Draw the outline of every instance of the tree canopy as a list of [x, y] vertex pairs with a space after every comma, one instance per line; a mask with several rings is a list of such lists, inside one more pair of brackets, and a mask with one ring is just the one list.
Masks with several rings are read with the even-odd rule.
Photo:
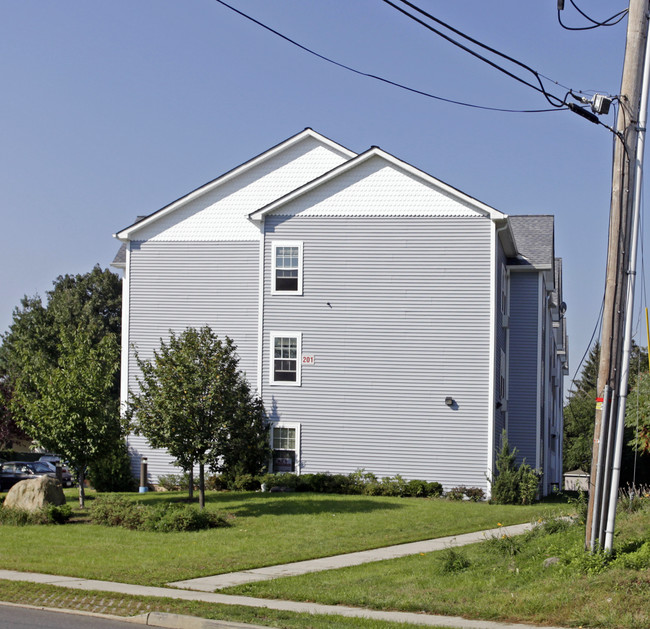
[[172, 331], [168, 342], [161, 341], [160, 349], [155, 351], [150, 361], [135, 354], [142, 376], [138, 378], [139, 390], [130, 392], [127, 415], [132, 420], [134, 429], [147, 438], [152, 446], [167, 449], [183, 469], [190, 470], [199, 465], [200, 506], [204, 507], [204, 471], [206, 464], [211, 470], [225, 472], [234, 470], [256, 474], [264, 469], [269, 458], [268, 427], [262, 402], [252, 391], [244, 375], [238, 368], [239, 361], [234, 343], [227, 336], [223, 341], [207, 326], [199, 329], [189, 328], [177, 335]]
[[[579, 469], [589, 472], [591, 467], [595, 413], [597, 378], [600, 356], [600, 347], [597, 342], [591, 349], [584, 364], [580, 377], [574, 381], [569, 392], [568, 402], [564, 409], [564, 471]], [[647, 378], [648, 364], [647, 350], [633, 343], [630, 360], [629, 387], [626, 410], [626, 422], [627, 426], [622, 459], [621, 481], [624, 485], [636, 478], [637, 482], [646, 482], [650, 478], [645, 461], [635, 461], [633, 446], [636, 442], [634, 431], [637, 418], [636, 405], [637, 387], [641, 392], [640, 400], [644, 399]], [[645, 417], [650, 428], [650, 400], [647, 409], [641, 404], [641, 417]]]
[[121, 306], [121, 281], [117, 275], [96, 265], [91, 272], [82, 275], [57, 277], [52, 291], [48, 291], [46, 304], [38, 297], [25, 297], [15, 310], [9, 331], [3, 335], [0, 350], [0, 377], [3, 382], [3, 398], [12, 419], [33, 439], [43, 447], [62, 456], [76, 473], [80, 492], [80, 504], [84, 504], [83, 483], [88, 467], [109, 455], [124, 436], [119, 417], [119, 361]]

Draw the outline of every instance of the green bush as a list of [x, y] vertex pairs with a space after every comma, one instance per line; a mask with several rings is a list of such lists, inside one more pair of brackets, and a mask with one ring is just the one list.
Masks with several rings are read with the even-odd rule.
[[470, 501], [477, 502], [481, 501], [485, 497], [485, 493], [482, 488], [474, 487], [465, 488], [465, 494]]
[[201, 510], [195, 505], [176, 505], [168, 503], [159, 507], [149, 508], [142, 529], [161, 532], [176, 532], [195, 531], [212, 528], [228, 526], [224, 517], [211, 511]]
[[201, 510], [195, 505], [177, 505], [169, 503], [153, 507], [134, 502], [123, 496], [115, 495], [98, 496], [94, 503], [91, 513], [91, 521], [96, 524], [111, 526], [119, 526], [133, 530], [145, 530], [162, 532], [181, 531], [193, 531], [216, 527], [227, 526], [226, 518], [211, 511]]
[[406, 482], [405, 492], [407, 492], [403, 495], [410, 497], [427, 497], [429, 494], [429, 484], [425, 481], [414, 479]]
[[118, 495], [111, 494], [103, 496], [97, 496], [92, 506], [90, 515], [92, 523], [108, 526], [119, 526], [130, 529], [135, 530], [142, 528], [147, 516], [146, 509], [142, 504], [133, 502], [125, 497]]
[[442, 484], [434, 481], [435, 482], [427, 482], [427, 496], [432, 497], [438, 497], [442, 496], [444, 489]]
[[452, 488], [446, 492], [445, 497], [449, 500], [457, 501], [459, 500], [463, 500], [465, 495], [466, 487], [462, 486]]
[[236, 491], [255, 491], [260, 489], [260, 482], [258, 478], [248, 473], [236, 475], [229, 483], [229, 488]]
[[4, 507], [0, 507], [0, 524], [17, 526], [51, 524], [64, 524], [69, 520], [72, 514], [72, 510], [69, 505], [65, 504], [60, 506], [48, 505], [42, 509], [34, 511]]
[[502, 434], [502, 443], [495, 462], [497, 473], [492, 483], [492, 502], [499, 504], [531, 504], [536, 500], [539, 484], [540, 474], [537, 470], [533, 470], [524, 460], [517, 468], [516, 463], [516, 447], [511, 453], [509, 446], [505, 429]]
[[181, 490], [181, 476], [178, 474], [167, 474], [165, 475], [159, 475], [157, 484], [164, 489], [168, 491]]

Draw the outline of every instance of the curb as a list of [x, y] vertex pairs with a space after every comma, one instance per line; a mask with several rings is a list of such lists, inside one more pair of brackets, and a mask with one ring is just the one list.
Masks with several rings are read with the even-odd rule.
[[[158, 612], [150, 612], [141, 616], [146, 618], [144, 624], [151, 626], [172, 629], [269, 629], [269, 627], [221, 620], [210, 620], [197, 617]], [[134, 618], [134, 622], [142, 622], [138, 620]]]
[[203, 619], [199, 617], [159, 612], [149, 612], [133, 616], [123, 616], [63, 608], [57, 608], [35, 605], [22, 604], [0, 601], [0, 605], [76, 615], [92, 618], [99, 618], [168, 629], [269, 629], [268, 626], [255, 625], [231, 621]]

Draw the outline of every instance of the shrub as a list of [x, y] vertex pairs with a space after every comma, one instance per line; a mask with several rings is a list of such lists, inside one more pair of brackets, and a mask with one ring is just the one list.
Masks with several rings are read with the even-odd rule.
[[72, 509], [67, 503], [59, 506], [51, 505], [46, 506], [44, 510], [48, 521], [48, 523], [57, 524], [64, 524], [69, 521], [72, 515]]
[[455, 501], [464, 499], [466, 488], [462, 486], [452, 488], [446, 492], [445, 497], [450, 500], [454, 500]]
[[499, 504], [531, 504], [536, 498], [539, 484], [540, 474], [537, 470], [533, 470], [524, 460], [518, 468], [515, 464], [517, 449], [515, 447], [511, 453], [509, 447], [505, 429], [502, 434], [502, 443], [495, 462], [497, 473], [492, 482], [492, 502]]
[[474, 487], [465, 488], [465, 494], [470, 501], [478, 502], [484, 499], [485, 493], [482, 488]]
[[142, 528], [149, 530], [161, 532], [179, 532], [194, 531], [217, 527], [228, 526], [224, 517], [211, 511], [201, 510], [195, 505], [175, 505], [168, 503], [162, 506], [148, 509]]
[[109, 526], [119, 526], [133, 530], [141, 528], [146, 519], [147, 514], [145, 508], [142, 504], [133, 502], [125, 497], [118, 495], [111, 494], [103, 496], [97, 496], [91, 509], [91, 523]]
[[442, 496], [444, 489], [442, 484], [434, 481], [427, 483], [427, 495], [431, 497], [438, 497]]
[[383, 495], [383, 488], [382, 484], [378, 481], [374, 481], [367, 484], [364, 488], [363, 493], [370, 496], [376, 496]]
[[429, 495], [429, 484], [425, 481], [414, 479], [407, 482], [405, 489], [405, 496], [414, 497], [425, 497]]
[[213, 512], [198, 509], [197, 505], [177, 505], [169, 503], [153, 507], [149, 507], [142, 504], [133, 502], [123, 496], [115, 495], [107, 496], [97, 496], [91, 512], [91, 521], [96, 524], [111, 526], [119, 526], [133, 530], [144, 530], [164, 532], [177, 531], [192, 531], [223, 526], [227, 526], [226, 518]]
[[69, 520], [72, 514], [72, 510], [69, 505], [65, 504], [60, 506], [48, 505], [42, 509], [31, 511], [20, 509], [0, 507], [0, 524], [18, 526], [48, 524], [64, 524]]
[[165, 490], [170, 491], [179, 490], [181, 487], [181, 476], [177, 474], [167, 474], [165, 475], [159, 475], [157, 484]]
[[236, 475], [228, 485], [229, 489], [237, 491], [255, 491], [260, 489], [260, 482], [258, 478], [248, 473]]
[[356, 471], [349, 474], [348, 477], [349, 481], [348, 485], [349, 493], [354, 494], [362, 494], [366, 485], [377, 481], [377, 477], [373, 473], [367, 472], [363, 469], [357, 469]]

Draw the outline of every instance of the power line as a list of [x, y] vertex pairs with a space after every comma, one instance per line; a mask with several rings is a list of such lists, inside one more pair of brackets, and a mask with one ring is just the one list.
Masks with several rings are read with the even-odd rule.
[[564, 110], [563, 105], [555, 105], [550, 109], [514, 109], [493, 107], [460, 101], [443, 97], [399, 83], [375, 74], [364, 72], [328, 57], [313, 50], [265, 24], [257, 19], [234, 7], [222, 0], [214, 0], [218, 3], [302, 50], [327, 62], [359, 75], [376, 80], [413, 93], [440, 101], [466, 107], [483, 110], [510, 113], [544, 113]]
[[570, 0], [571, 4], [575, 8], [577, 12], [590, 22], [591, 22], [591, 26], [579, 27], [571, 27], [567, 26], [562, 22], [561, 15], [561, 8], [558, 8], [558, 22], [565, 30], [578, 31], [590, 30], [601, 27], [617, 25], [627, 14], [628, 10], [627, 8], [617, 13], [604, 21], [598, 21], [593, 19], [577, 6], [574, 0]]
[[564, 107], [566, 103], [566, 97], [561, 99], [549, 93], [545, 88], [538, 72], [526, 64], [481, 42], [444, 22], [407, 0], [397, 0], [431, 20], [472, 43], [519, 66], [529, 72], [537, 79], [538, 86], [513, 73], [466, 46], [410, 13], [390, 0], [381, 0], [385, 3], [442, 38], [480, 60], [517, 81], [543, 94], [547, 100], [552, 106], [560, 108]]

